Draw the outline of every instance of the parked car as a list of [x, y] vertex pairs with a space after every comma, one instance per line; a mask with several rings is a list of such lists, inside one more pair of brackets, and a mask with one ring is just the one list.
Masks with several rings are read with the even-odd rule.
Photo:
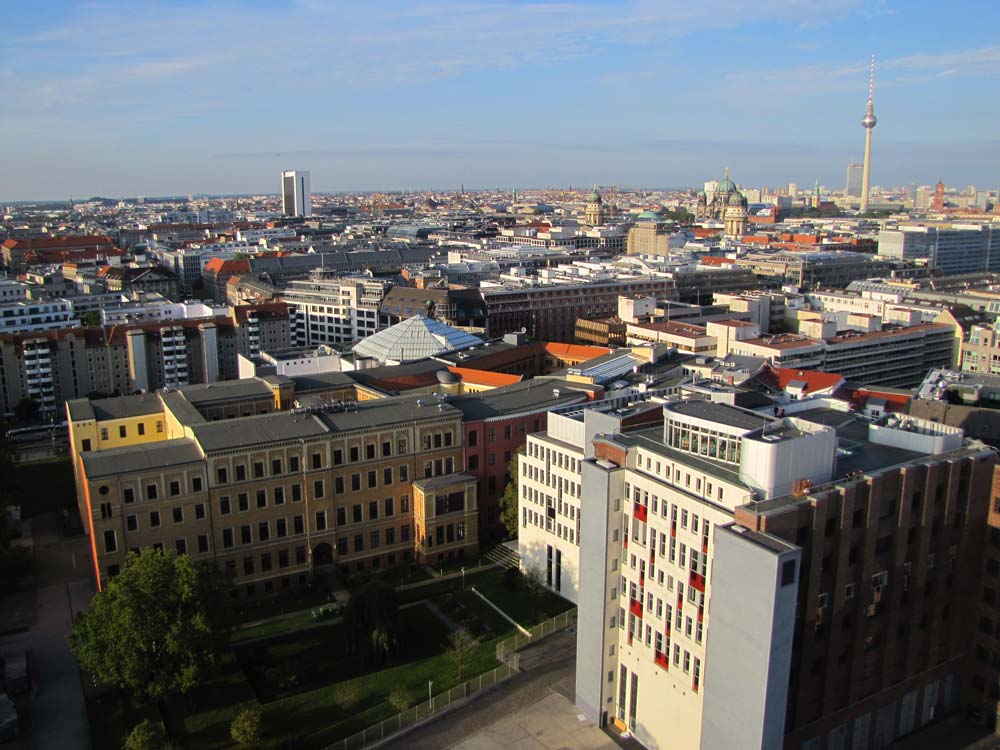
[[8, 694], [13, 695], [30, 692], [31, 684], [28, 662], [28, 655], [26, 651], [4, 657], [4, 684]]
[[19, 727], [17, 710], [13, 702], [8, 695], [4, 693], [0, 693], [0, 742], [11, 740], [17, 737], [19, 733]]

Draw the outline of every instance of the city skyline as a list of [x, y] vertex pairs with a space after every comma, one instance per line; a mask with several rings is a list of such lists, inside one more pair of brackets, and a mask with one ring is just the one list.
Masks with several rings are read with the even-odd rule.
[[[842, 184], [845, 165], [863, 155], [863, 136], [857, 123], [867, 95], [869, 55], [878, 51], [879, 129], [872, 168], [872, 186], [945, 183], [993, 188], [1000, 148], [989, 129], [1000, 107], [981, 92], [1000, 70], [1000, 49], [986, 31], [1000, 15], [995, 7], [971, 2], [981, 23], [958, 34], [946, 28], [956, 9], [929, 3], [843, 2], [743, 4], [721, 0], [694, 8], [638, 1], [620, 6], [597, 2], [549, 4], [501, 2], [465, 7], [442, 2], [380, 5], [376, 10], [297, 3], [232, 7], [213, 2], [177, 6], [56, 3], [51, 15], [33, 7], [15, 7], [7, 17], [22, 34], [11, 41], [1, 73], [9, 114], [0, 130], [0, 156], [8, 169], [1, 201], [91, 196], [270, 193], [280, 169], [310, 169], [316, 193], [356, 190], [455, 189], [460, 185], [565, 185], [696, 186], [728, 166], [741, 184]], [[197, 32], [221, 29], [209, 43]]]

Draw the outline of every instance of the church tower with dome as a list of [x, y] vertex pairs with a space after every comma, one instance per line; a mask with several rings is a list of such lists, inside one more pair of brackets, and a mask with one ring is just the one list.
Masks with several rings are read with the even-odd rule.
[[588, 199], [585, 210], [585, 224], [592, 226], [598, 226], [603, 224], [603, 201], [595, 185]]
[[746, 234], [748, 221], [748, 210], [747, 199], [737, 191], [730, 193], [725, 210], [724, 223], [724, 237], [732, 239], [740, 239]]
[[718, 182], [710, 200], [704, 191], [699, 194], [697, 201], [697, 212], [699, 217], [720, 220], [725, 220], [734, 195], [741, 204], [745, 215], [747, 203], [745, 197], [741, 194], [736, 185], [729, 177], [728, 167], [726, 168], [724, 178]]

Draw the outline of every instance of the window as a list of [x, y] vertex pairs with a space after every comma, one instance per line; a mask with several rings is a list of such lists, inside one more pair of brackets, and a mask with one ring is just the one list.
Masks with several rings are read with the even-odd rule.
[[228, 479], [228, 475], [226, 467], [217, 467], [217, 479], [219, 484], [223, 484], [227, 483]]
[[161, 524], [160, 515], [159, 511], [151, 511], [149, 514], [150, 526], [153, 528], [158, 528]]
[[473, 430], [468, 433], [468, 445], [471, 447], [476, 447], [478, 444], [478, 430]]
[[385, 530], [385, 541], [386, 545], [391, 545], [395, 543], [395, 529], [391, 527]]
[[299, 456], [291, 456], [288, 458], [289, 466], [289, 472], [295, 472], [299, 471]]
[[138, 531], [138, 523], [136, 515], [126, 515], [126, 527], [128, 531]]
[[324, 484], [323, 480], [314, 480], [314, 498], [318, 499], [323, 498], [324, 494]]
[[348, 553], [348, 541], [346, 537], [341, 537], [337, 539], [337, 549], [338, 555], [344, 555]]
[[295, 534], [304, 534], [304, 516], [300, 515], [293, 516], [293, 529]]
[[409, 512], [409, 499], [408, 495], [402, 495], [400, 498], [400, 512], [405, 513]]
[[370, 548], [373, 549], [379, 547], [380, 541], [380, 535], [379, 531], [375, 530], [370, 533]]
[[335, 494], [343, 494], [345, 490], [344, 482], [344, 478], [340, 476], [334, 477], [335, 485]]
[[314, 453], [311, 458], [312, 462], [312, 469], [318, 469], [322, 467], [322, 457], [321, 453]]
[[100, 506], [101, 519], [107, 519], [111, 518], [113, 514], [112, 509], [111, 503], [101, 503]]
[[291, 487], [291, 496], [292, 502], [300, 502], [302, 499], [302, 489], [300, 484], [293, 484]]
[[262, 542], [269, 541], [270, 537], [270, 527], [268, 521], [263, 521], [258, 523], [258, 540]]
[[246, 477], [246, 465], [237, 465], [235, 468], [235, 477], [236, 481], [245, 481]]
[[279, 568], [287, 568], [289, 565], [289, 555], [287, 550], [279, 550], [278, 555], [278, 562]]
[[100, 436], [102, 441], [107, 441], [109, 438], [109, 433], [107, 428], [101, 428], [100, 432]]
[[478, 455], [471, 455], [468, 459], [468, 470], [475, 470], [479, 468], [479, 459]]
[[209, 552], [209, 539], [207, 535], [202, 534], [197, 536], [197, 545], [199, 553], [205, 553]]
[[325, 511], [317, 511], [315, 515], [315, 523], [317, 531], [322, 531], [326, 529], [326, 518]]
[[179, 481], [174, 480], [169, 482], [169, 492], [170, 496], [176, 496], [181, 494], [180, 484]]
[[404, 465], [399, 466], [399, 476], [400, 482], [408, 482], [408, 465]]
[[369, 520], [377, 520], [379, 512], [378, 501], [369, 501]]
[[781, 574], [781, 586], [785, 586], [793, 584], [795, 582], [796, 570], [796, 564], [794, 560], [789, 560], [782, 563]]
[[123, 502], [127, 504], [133, 503], [135, 499], [135, 494], [133, 488], [123, 488]]
[[354, 536], [354, 551], [357, 552], [363, 551], [363, 535], [359, 534]]
[[394, 499], [391, 497], [384, 499], [384, 514], [387, 518], [394, 514]]
[[360, 474], [356, 473], [351, 476], [352, 491], [356, 492], [361, 490], [361, 483]]
[[400, 539], [403, 543], [409, 541], [410, 537], [410, 526], [401, 526], [400, 529]]
[[231, 504], [229, 496], [222, 496], [219, 501], [220, 507], [220, 515], [227, 515], [231, 513]]
[[108, 530], [104, 532], [104, 544], [106, 553], [113, 553], [117, 552], [117, 545], [116, 532], [113, 530]]
[[371, 470], [367, 472], [367, 484], [368, 488], [373, 488], [377, 487], [377, 471]]
[[271, 471], [272, 475], [278, 475], [282, 474], [282, 463], [280, 459], [272, 459], [271, 464]]
[[203, 488], [202, 483], [202, 479], [200, 476], [192, 477], [192, 492], [201, 492]]
[[241, 537], [241, 544], [252, 544], [252, 530], [250, 524], [245, 524], [240, 527]]
[[238, 493], [238, 510], [241, 512], [245, 512], [249, 510], [249, 498], [247, 493]]
[[256, 480], [264, 477], [264, 466], [263, 462], [253, 462], [253, 476]]
[[121, 425], [120, 427], [119, 425], [119, 432], [120, 438], [126, 438], [127, 436], [127, 429], [125, 425]]
[[230, 527], [223, 530], [223, 546], [227, 549], [233, 547], [234, 543], [233, 531]]
[[267, 504], [267, 494], [265, 489], [258, 489], [256, 492], [256, 506], [258, 509], [262, 508], [266, 508]]
[[374, 444], [368, 444], [365, 446], [366, 454], [366, 460], [374, 460], [376, 456], [376, 450]]
[[343, 464], [343, 453], [342, 449], [334, 449], [333, 454], [333, 461], [334, 465], [339, 465]]
[[148, 500], [153, 500], [157, 499], [158, 494], [157, 487], [154, 483], [154, 485], [148, 485], [146, 488], [146, 496]]
[[287, 522], [285, 518], [280, 518], [276, 520], [276, 535], [279, 539], [287, 536]]
[[393, 475], [391, 466], [388, 468], [383, 469], [383, 486], [387, 486], [393, 484]]
[[243, 567], [245, 575], [253, 575], [254, 571], [254, 557], [243, 557]]
[[351, 463], [357, 463], [360, 459], [360, 455], [358, 446], [354, 446], [349, 449], [350, 459]]
[[194, 506], [195, 508], [195, 516], [196, 520], [201, 520], [205, 518], [205, 504], [199, 503]]
[[178, 554], [187, 554], [187, 544], [186, 539], [181, 538], [175, 540], [175, 548]]
[[346, 507], [341, 506], [336, 508], [336, 523], [338, 527], [346, 525]]
[[274, 500], [274, 505], [284, 505], [284, 488], [279, 486], [279, 487], [274, 488], [273, 492]]

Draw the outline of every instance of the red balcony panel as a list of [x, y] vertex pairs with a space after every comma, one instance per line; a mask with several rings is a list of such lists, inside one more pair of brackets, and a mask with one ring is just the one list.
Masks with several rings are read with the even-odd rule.
[[664, 653], [659, 652], [655, 652], [654, 661], [657, 665], [666, 670], [669, 670], [669, 661], [668, 656]]
[[633, 641], [633, 632], [630, 631], [628, 634], [627, 643], [628, 645], [632, 645]]
[[651, 549], [650, 552], [650, 558], [649, 560], [651, 565], [655, 564], [655, 551]]
[[702, 544], [702, 552], [707, 554], [708, 552], [708, 539], [704, 537]]
[[633, 506], [633, 514], [636, 519], [645, 523], [647, 520], [647, 508], [640, 503], [634, 501]]
[[699, 691], [699, 686], [700, 682], [699, 678], [695, 677], [693, 681], [693, 689], [694, 693]]
[[705, 589], [705, 577], [702, 575], [691, 571], [689, 583], [692, 587], [701, 592], [704, 593]]
[[641, 572], [639, 581], [640, 583], [640, 587], [644, 587], [645, 583], [645, 574]]
[[677, 529], [676, 522], [673, 522], [671, 526], [671, 537], [676, 538], [677, 533]]
[[628, 549], [628, 537], [624, 535], [623, 540], [623, 545], [624, 549]]
[[643, 612], [642, 602], [634, 599], [630, 599], [630, 605], [629, 609], [632, 614], [639, 618], [642, 618]]

